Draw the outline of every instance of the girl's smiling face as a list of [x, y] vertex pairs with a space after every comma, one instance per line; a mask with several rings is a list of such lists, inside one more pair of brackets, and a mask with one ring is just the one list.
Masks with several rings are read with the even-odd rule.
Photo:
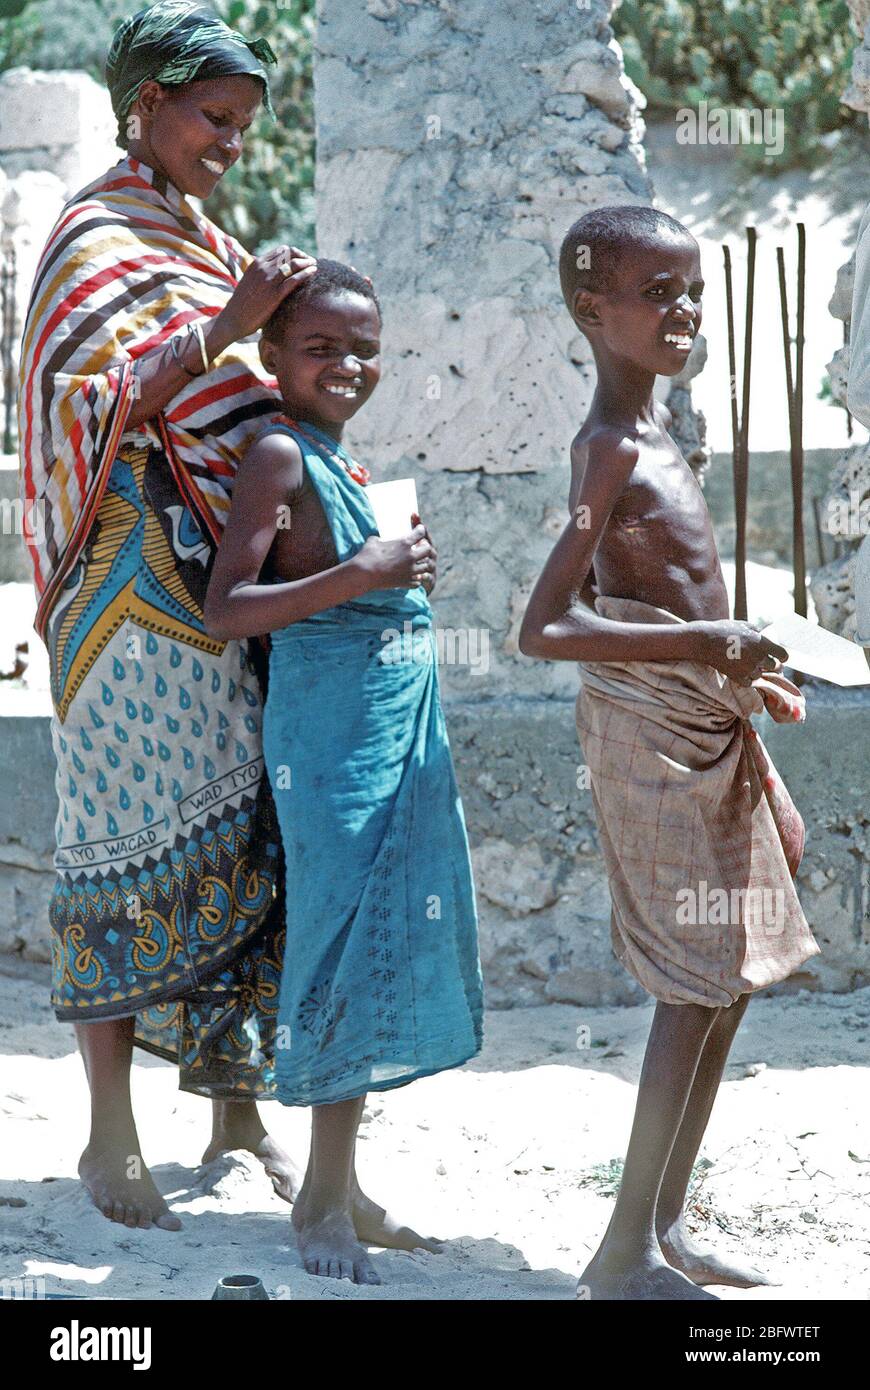
[[153, 79], [143, 84], [130, 115], [140, 117], [140, 134], [128, 142], [128, 153], [161, 172], [183, 193], [205, 199], [211, 194], [222, 176], [241, 156], [245, 134], [258, 113], [264, 90], [261, 82], [245, 73], [191, 82], [175, 87], [163, 87]]
[[301, 303], [282, 327], [280, 342], [262, 336], [259, 349], [262, 363], [278, 380], [284, 400], [294, 418], [309, 421], [339, 440], [345, 424], [370, 397], [380, 378], [380, 316], [373, 300], [349, 290], [333, 290]]

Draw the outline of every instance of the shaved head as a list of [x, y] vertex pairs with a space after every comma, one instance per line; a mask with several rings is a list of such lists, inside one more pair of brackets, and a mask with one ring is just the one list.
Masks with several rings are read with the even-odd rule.
[[646, 205], [629, 205], [600, 208], [590, 211], [574, 223], [563, 240], [560, 255], [559, 269], [562, 292], [566, 303], [573, 313], [573, 300], [578, 288], [606, 294], [614, 288], [622, 270], [633, 252], [649, 250], [663, 241], [676, 242], [690, 242], [694, 240], [685, 227], [666, 213]]

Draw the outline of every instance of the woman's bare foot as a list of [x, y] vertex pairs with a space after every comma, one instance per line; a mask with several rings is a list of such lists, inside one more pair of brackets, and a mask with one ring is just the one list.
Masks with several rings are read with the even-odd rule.
[[358, 1239], [367, 1245], [406, 1250], [423, 1249], [431, 1253], [442, 1253], [444, 1243], [431, 1237], [425, 1238], [408, 1226], [402, 1225], [385, 1210], [364, 1194], [357, 1183], [355, 1188], [352, 1212], [353, 1222]]
[[610, 1259], [605, 1251], [599, 1251], [581, 1275], [577, 1285], [586, 1291], [586, 1297], [591, 1301], [718, 1301], [714, 1295], [708, 1293], [669, 1265], [660, 1251], [649, 1250], [640, 1256], [633, 1257], [630, 1261]]
[[719, 1257], [713, 1250], [698, 1245], [681, 1224], [659, 1235], [659, 1243], [668, 1263], [698, 1285], [719, 1285], [740, 1288], [773, 1285], [774, 1281], [752, 1266], [732, 1263]]
[[82, 1154], [78, 1166], [79, 1175], [95, 1205], [108, 1219], [133, 1229], [150, 1229], [152, 1225], [168, 1231], [177, 1231], [183, 1226], [178, 1217], [173, 1214], [158, 1191], [138, 1149], [138, 1145], [118, 1140], [97, 1148], [93, 1138]]
[[261, 1161], [277, 1195], [289, 1203], [294, 1203], [302, 1187], [302, 1172], [286, 1152], [267, 1132], [261, 1121], [256, 1105], [252, 1102], [233, 1102], [213, 1101], [213, 1130], [212, 1137], [202, 1156], [202, 1163], [206, 1164], [222, 1153], [240, 1149], [250, 1152]]
[[309, 1211], [310, 1203], [295, 1203], [291, 1221], [306, 1272], [316, 1276], [350, 1280], [358, 1284], [381, 1284], [380, 1279], [366, 1251], [358, 1238], [349, 1211], [341, 1208], [313, 1211]]

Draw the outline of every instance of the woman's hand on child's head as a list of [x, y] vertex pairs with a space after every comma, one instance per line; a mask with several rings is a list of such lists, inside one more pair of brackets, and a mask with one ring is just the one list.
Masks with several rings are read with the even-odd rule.
[[365, 575], [368, 589], [407, 588], [422, 584], [428, 590], [434, 584], [436, 569], [436, 554], [423, 526], [419, 523], [408, 536], [386, 541], [377, 536], [370, 536], [354, 558]]
[[242, 339], [261, 328], [286, 296], [294, 290], [315, 272], [317, 263], [313, 257], [295, 247], [280, 245], [251, 262], [219, 317], [233, 334], [231, 341]]

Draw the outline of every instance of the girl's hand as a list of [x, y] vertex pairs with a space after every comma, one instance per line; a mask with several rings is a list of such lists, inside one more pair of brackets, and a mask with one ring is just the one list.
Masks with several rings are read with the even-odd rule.
[[[231, 333], [230, 343], [245, 338], [262, 327], [283, 300], [316, 271], [316, 260], [296, 247], [281, 245], [261, 256], [256, 257], [247, 268], [227, 304], [218, 316], [224, 334]], [[286, 274], [281, 269], [282, 265], [289, 267], [290, 273]]]
[[408, 588], [428, 582], [434, 583], [436, 555], [422, 524], [418, 524], [409, 535], [398, 539], [386, 541], [376, 536], [369, 537], [354, 558], [365, 578], [367, 590], [395, 588]]

